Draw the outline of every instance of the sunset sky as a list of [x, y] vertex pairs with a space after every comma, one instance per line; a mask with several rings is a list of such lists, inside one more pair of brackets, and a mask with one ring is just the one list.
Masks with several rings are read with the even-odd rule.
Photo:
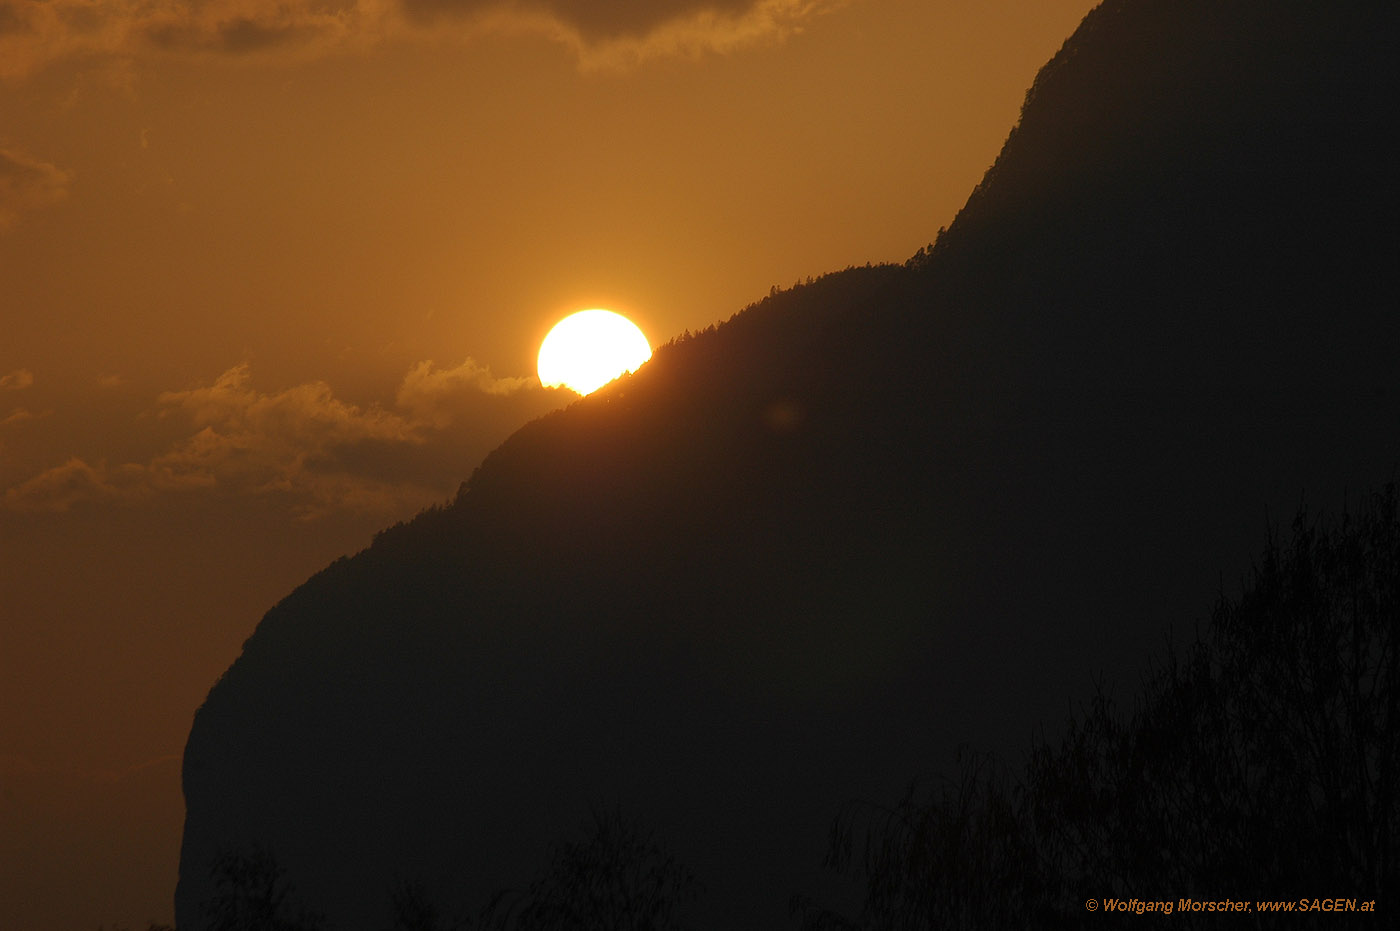
[[533, 373], [540, 339], [561, 316], [584, 307], [610, 307], [636, 320], [655, 345], [726, 318], [777, 286], [853, 264], [905, 260], [950, 221], [1007, 136], [1030, 80], [1094, 3], [1080, 0], [0, 0], [0, 928], [29, 931], [170, 922], [181, 821], [179, 758], [194, 710], [268, 607], [324, 564], [368, 544], [374, 531], [448, 497], [488, 451], [519, 426], [574, 397], [541, 388]]

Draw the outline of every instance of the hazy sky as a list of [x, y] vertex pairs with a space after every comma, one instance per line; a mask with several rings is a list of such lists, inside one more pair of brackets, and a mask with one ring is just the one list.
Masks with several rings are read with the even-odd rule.
[[1031, 79], [1093, 3], [1074, 0], [0, 0], [0, 928], [28, 931], [170, 920], [181, 816], [177, 763], [193, 711], [266, 609], [329, 560], [367, 545], [373, 531], [445, 498], [511, 430], [571, 397], [539, 388], [532, 367], [540, 338], [567, 311], [599, 305], [628, 313], [656, 343], [726, 318], [777, 285], [858, 263], [904, 260], [951, 220], [1007, 135]]

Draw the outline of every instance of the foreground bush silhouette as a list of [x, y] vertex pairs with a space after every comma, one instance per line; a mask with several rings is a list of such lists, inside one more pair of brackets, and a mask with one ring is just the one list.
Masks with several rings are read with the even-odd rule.
[[[1392, 903], [1400, 884], [1400, 810], [1395, 789], [1400, 759], [1400, 513], [1393, 484], [1338, 521], [1312, 521], [1302, 510], [1286, 543], [1274, 532], [1240, 597], [1220, 597], [1205, 631], [1184, 651], [1172, 651], [1147, 680], [1132, 710], [1119, 709], [1104, 687], [1070, 720], [1060, 743], [1038, 742], [1018, 778], [991, 758], [965, 755], [959, 775], [929, 788], [916, 786], [892, 809], [850, 808], [834, 825], [829, 863], [865, 878], [867, 899], [859, 920], [810, 909], [805, 928], [901, 928], [1060, 927], [1082, 922], [1086, 898], [1291, 900], [1338, 896]], [[1268, 926], [1268, 916], [1240, 916], [1242, 926]], [[1175, 914], [1174, 928], [1201, 917]]]
[[461, 931], [471, 926], [467, 920], [448, 918], [432, 900], [422, 883], [401, 881], [390, 892], [390, 902], [393, 919], [388, 931]]
[[616, 810], [594, 815], [586, 840], [578, 843], [567, 842], [557, 847], [546, 870], [524, 890], [498, 894], [483, 915], [483, 927], [498, 931], [680, 931], [685, 906], [699, 896], [700, 888], [692, 874], [635, 823]]
[[[482, 911], [477, 922], [449, 917], [436, 906], [423, 884], [401, 880], [390, 889], [389, 901], [392, 923], [389, 931], [461, 931], [472, 926], [492, 931], [682, 931], [685, 906], [699, 897], [701, 889], [691, 873], [634, 821], [616, 810], [594, 815], [582, 841], [561, 843], [554, 849], [549, 864], [525, 889], [501, 891]], [[249, 851], [228, 850], [215, 859], [211, 872], [218, 893], [203, 906], [201, 931], [329, 931], [323, 915], [295, 904], [295, 889], [282, 865], [266, 847], [258, 846]]]
[[211, 868], [216, 893], [202, 908], [202, 931], [323, 931], [326, 923], [320, 914], [295, 905], [293, 899], [294, 887], [270, 850], [260, 846], [248, 851], [226, 850], [216, 857]]

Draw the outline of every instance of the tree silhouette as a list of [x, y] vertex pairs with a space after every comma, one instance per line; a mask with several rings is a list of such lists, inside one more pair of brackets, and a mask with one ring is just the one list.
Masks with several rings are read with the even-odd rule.
[[593, 815], [586, 840], [580, 843], [567, 842], [556, 848], [547, 870], [524, 891], [499, 893], [483, 914], [484, 927], [497, 931], [677, 931], [684, 927], [682, 915], [685, 906], [699, 896], [699, 887], [692, 875], [646, 833], [616, 810]]
[[912, 784], [902, 799], [892, 807], [864, 804], [849, 804], [833, 828], [827, 864], [840, 869], [857, 869], [866, 879], [864, 911], [858, 922], [804, 900], [792, 903], [804, 931], [855, 931], [859, 929], [932, 927], [952, 929], [1015, 927], [1027, 924], [1027, 904], [1046, 899], [1031, 836], [1022, 828], [1023, 808], [1020, 790], [1006, 766], [994, 757], [959, 748], [957, 777]]
[[[960, 776], [928, 790], [915, 787], [892, 809], [852, 808], [834, 826], [829, 862], [865, 877], [867, 902], [858, 922], [809, 908], [805, 928], [965, 928], [999, 926], [1065, 927], [1082, 915], [1086, 897], [1292, 899], [1315, 894], [1386, 900], [1400, 890], [1400, 813], [1395, 786], [1400, 759], [1400, 514], [1394, 484], [1336, 522], [1313, 521], [1301, 510], [1287, 544], [1272, 532], [1261, 560], [1239, 598], [1220, 597], [1205, 631], [1183, 652], [1172, 651], [1147, 681], [1131, 712], [1119, 709], [1103, 686], [1070, 722], [1058, 744], [1037, 743], [1019, 780], [991, 759], [965, 755]], [[1189, 927], [1195, 915], [1172, 918]]]
[[436, 904], [432, 902], [424, 886], [418, 882], [401, 881], [392, 889], [390, 894], [393, 922], [388, 931], [459, 931], [468, 926], [467, 922], [446, 918]]
[[320, 931], [326, 926], [321, 914], [293, 905], [294, 887], [286, 877], [286, 871], [267, 847], [255, 846], [250, 852], [228, 849], [216, 856], [211, 871], [216, 893], [202, 906], [203, 931]]

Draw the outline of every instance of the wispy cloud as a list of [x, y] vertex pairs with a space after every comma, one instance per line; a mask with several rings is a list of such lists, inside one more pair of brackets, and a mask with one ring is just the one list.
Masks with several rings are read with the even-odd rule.
[[158, 402], [164, 415], [185, 414], [197, 432], [144, 466], [146, 487], [161, 490], [216, 488], [260, 495], [279, 493], [291, 496], [298, 511], [307, 517], [340, 507], [355, 510], [393, 510], [412, 498], [423, 498], [427, 489], [405, 487], [350, 474], [340, 467], [337, 451], [366, 441], [418, 445], [423, 439], [415, 425], [400, 415], [375, 408], [366, 410], [336, 399], [328, 385], [320, 382], [299, 385], [271, 395], [252, 389], [247, 364], [227, 370], [210, 386], [159, 395]]
[[75, 457], [6, 491], [4, 502], [8, 508], [20, 511], [42, 511], [65, 512], [79, 502], [107, 502], [132, 499], [140, 495], [140, 466], [128, 466], [110, 473], [103, 461], [94, 466]]
[[231, 367], [208, 385], [158, 395], [154, 414], [183, 422], [189, 433], [148, 460], [117, 465], [75, 457], [5, 491], [3, 506], [16, 511], [65, 511], [84, 503], [136, 503], [162, 494], [195, 493], [280, 498], [298, 517], [311, 518], [341, 511], [397, 515], [442, 499], [486, 451], [522, 422], [557, 406], [558, 394], [542, 389], [534, 378], [498, 378], [470, 358], [458, 366], [440, 370], [431, 361], [412, 366], [396, 393], [395, 408], [362, 407], [340, 400], [324, 382], [305, 383], [272, 393], [254, 388], [249, 365]]
[[[32, 371], [22, 368], [0, 376], [0, 391], [20, 391], [32, 387], [35, 379]], [[8, 414], [0, 415], [0, 429], [7, 429], [26, 422], [42, 418], [53, 412], [48, 410], [36, 413], [25, 407], [13, 407]], [[5, 448], [0, 443], [0, 449]]]
[[0, 419], [0, 427], [4, 427], [39, 418], [48, 415], [48, 411], [38, 414], [36, 414], [24, 408], [14, 408], [11, 413]]
[[20, 368], [0, 377], [0, 390], [21, 390], [32, 386], [34, 382], [34, 376], [31, 370]]
[[16, 78], [58, 60], [104, 56], [212, 55], [241, 58], [276, 55], [307, 56], [372, 47], [391, 41], [472, 37], [494, 32], [526, 32], [544, 35], [572, 49], [583, 65], [627, 64], [655, 56], [719, 51], [792, 33], [810, 16], [838, 0], [478, 0], [117, 0], [0, 0], [0, 77]]
[[[72, 175], [54, 165], [13, 149], [0, 148], [0, 232], [13, 228], [22, 214], [57, 203], [67, 197]], [[4, 34], [0, 31], [0, 62], [4, 61]], [[5, 65], [0, 63], [0, 73]]]

